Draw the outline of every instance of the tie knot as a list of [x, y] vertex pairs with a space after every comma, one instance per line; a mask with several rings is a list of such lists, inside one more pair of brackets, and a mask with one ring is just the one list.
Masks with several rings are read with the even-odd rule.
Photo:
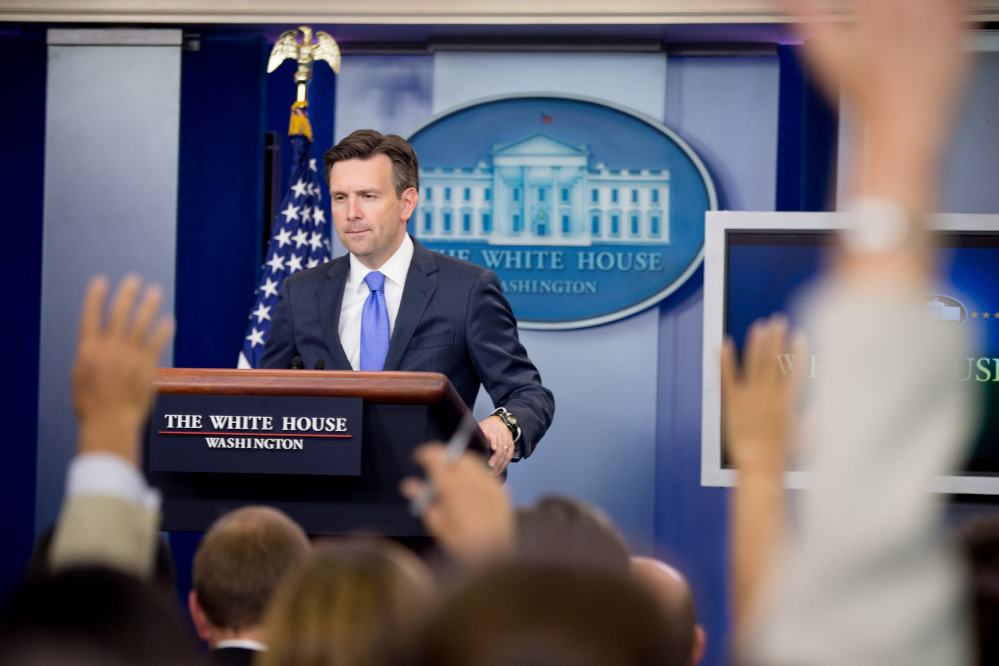
[[378, 271], [371, 271], [366, 275], [364, 279], [370, 291], [374, 292], [383, 291], [385, 276]]

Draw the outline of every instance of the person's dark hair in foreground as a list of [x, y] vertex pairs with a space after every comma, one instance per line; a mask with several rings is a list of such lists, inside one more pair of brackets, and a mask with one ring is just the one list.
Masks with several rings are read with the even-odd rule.
[[665, 619], [659, 603], [630, 575], [601, 569], [570, 567], [519, 561], [514, 561], [481, 570], [470, 582], [456, 590], [431, 617], [415, 653], [418, 666], [488, 666], [540, 664], [559, 666], [647, 665], [683, 666], [690, 656], [670, 645], [663, 635]]
[[612, 521], [602, 510], [583, 501], [563, 496], [550, 495], [543, 497], [533, 504], [516, 510], [516, 550], [518, 557], [532, 561], [568, 564], [578, 566], [603, 568], [624, 572], [629, 569], [629, 551], [624, 539]]
[[192, 664], [197, 658], [193, 643], [175, 608], [149, 585], [130, 575], [105, 567], [72, 568], [48, 578], [27, 582], [10, 596], [0, 616], [0, 662], [6, 666], [39, 666], [51, 664], [71, 664], [167, 666]]
[[958, 542], [965, 555], [969, 569], [970, 592], [974, 613], [975, 634], [978, 656], [978, 663], [983, 665], [999, 663], [999, 515], [991, 515], [974, 520], [958, 532]]
[[353, 159], [367, 160], [379, 154], [385, 155], [392, 162], [392, 182], [396, 195], [401, 197], [403, 192], [410, 188], [419, 190], [419, 178], [418, 159], [412, 147], [398, 135], [384, 135], [374, 130], [365, 129], [355, 131], [324, 153], [324, 181], [330, 183], [330, 171], [335, 163]]

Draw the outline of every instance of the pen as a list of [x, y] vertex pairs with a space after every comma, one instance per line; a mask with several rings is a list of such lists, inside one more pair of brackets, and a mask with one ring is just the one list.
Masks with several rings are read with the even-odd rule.
[[[445, 447], [444, 458], [447, 464], [452, 465], [457, 462], [467, 448], [478, 425], [471, 413], [467, 412]], [[436, 487], [432, 480], [427, 480], [420, 494], [411, 500], [409, 507], [411, 514], [418, 518], [422, 517], [428, 508], [436, 498]]]

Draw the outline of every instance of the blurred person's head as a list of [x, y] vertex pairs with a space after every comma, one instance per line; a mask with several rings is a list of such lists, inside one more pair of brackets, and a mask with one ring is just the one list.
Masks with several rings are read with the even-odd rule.
[[8, 666], [46, 666], [50, 664], [120, 666], [129, 665], [170, 666], [191, 664], [197, 659], [193, 641], [183, 624], [177, 608], [158, 591], [137, 578], [113, 569], [101, 567], [74, 567], [50, 576], [27, 581], [9, 597], [0, 616], [0, 662]]
[[674, 658], [664, 628], [665, 618], [659, 603], [627, 572], [525, 561], [512, 561], [479, 571], [476, 576], [454, 592], [430, 618], [415, 652], [417, 666], [505, 666], [511, 664], [543, 664], [555, 666], [652, 665], [684, 666], [685, 662]]
[[394, 542], [372, 538], [350, 538], [321, 544], [278, 588], [266, 617], [267, 652], [260, 655], [259, 666], [385, 666], [399, 662], [408, 652], [409, 644], [419, 613], [425, 611], [432, 598], [433, 584], [429, 570], [414, 554]]
[[203, 537], [194, 556], [192, 575], [194, 588], [189, 594], [189, 608], [199, 636], [213, 647], [220, 640], [238, 637], [260, 640], [262, 636], [262, 623], [267, 606], [281, 578], [310, 552], [311, 545], [303, 529], [287, 515], [270, 507], [250, 506], [227, 513], [214, 523]]
[[999, 515], [989, 515], [972, 521], [958, 532], [958, 540], [968, 563], [970, 579], [970, 589], [973, 605], [979, 660], [980, 664], [999, 664]]
[[703, 656], [706, 638], [703, 628], [697, 624], [693, 596], [689, 585], [684, 576], [673, 567], [657, 559], [645, 557], [631, 557], [632, 574], [650, 591], [660, 604], [666, 620], [666, 624], [663, 629], [666, 635], [668, 646], [676, 651], [675, 663], [684, 663], [692, 666], [700, 661]]
[[610, 518], [600, 509], [583, 501], [567, 497], [553, 495], [544, 497], [529, 506], [516, 510], [516, 549], [518, 557], [531, 561], [559, 563], [577, 566], [605, 568], [626, 572], [629, 566], [629, 551], [624, 539]]

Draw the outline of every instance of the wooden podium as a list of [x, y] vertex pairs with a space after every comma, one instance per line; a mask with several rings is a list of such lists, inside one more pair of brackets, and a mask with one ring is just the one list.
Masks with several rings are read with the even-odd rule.
[[[170, 531], [205, 531], [221, 514], [247, 504], [263, 504], [280, 508], [300, 523], [308, 533], [326, 535], [366, 532], [403, 537], [425, 535], [420, 522], [409, 514], [407, 503], [398, 490], [400, 479], [421, 472], [411, 459], [412, 448], [428, 440], [447, 440], [468, 411], [445, 375], [435, 373], [284, 370], [159, 369], [155, 388], [158, 395], [183, 395], [188, 402], [197, 405], [202, 396], [286, 396], [294, 398], [353, 398], [363, 400], [359, 475], [346, 475], [180, 471], [158, 471], [150, 468], [150, 436], [146, 437], [145, 465], [149, 482], [163, 493], [163, 529]], [[469, 448], [486, 454], [488, 445], [481, 431], [476, 431]], [[229, 454], [225, 451], [212, 459], [216, 467]]]

